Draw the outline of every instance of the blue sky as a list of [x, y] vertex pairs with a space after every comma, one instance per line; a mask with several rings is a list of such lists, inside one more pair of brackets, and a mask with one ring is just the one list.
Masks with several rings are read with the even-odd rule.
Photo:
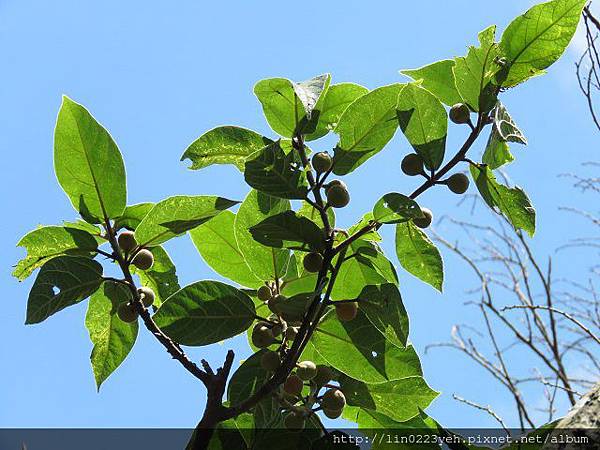
[[[2, 208], [5, 212], [0, 254], [2, 306], [0, 321], [0, 400], [0, 426], [55, 427], [187, 427], [195, 425], [203, 407], [204, 389], [183, 371], [147, 333], [142, 332], [130, 357], [96, 394], [89, 361], [91, 344], [84, 326], [85, 303], [68, 309], [40, 325], [24, 327], [26, 300], [33, 278], [20, 284], [10, 276], [11, 267], [24, 253], [14, 245], [21, 236], [39, 224], [57, 224], [76, 215], [56, 181], [52, 167], [52, 142], [54, 122], [63, 93], [84, 104], [110, 131], [122, 150], [127, 167], [129, 203], [156, 201], [174, 194], [217, 194], [241, 200], [247, 190], [239, 173], [231, 167], [213, 167], [194, 173], [178, 160], [189, 143], [209, 128], [223, 124], [237, 124], [271, 135], [251, 88], [261, 78], [280, 76], [302, 80], [324, 72], [332, 73], [334, 82], [353, 81], [371, 88], [403, 80], [397, 71], [462, 54], [482, 29], [495, 22], [501, 28], [533, 2], [516, 0], [475, 2], [471, 0], [406, 2], [308, 1], [301, 2], [183, 1], [88, 2], [63, 0], [57, 2], [2, 0], [0, 4], [0, 52], [4, 67], [0, 89], [0, 147], [3, 157], [0, 173]], [[507, 169], [512, 180], [526, 189], [538, 211], [538, 230], [532, 246], [544, 256], [569, 238], [592, 232], [583, 220], [558, 211], [560, 205], [582, 206], [586, 200], [556, 175], [577, 169], [580, 163], [596, 158], [598, 141], [576, 87], [573, 65], [580, 46], [578, 42], [548, 74], [505, 94], [504, 101], [531, 142], [528, 148], [514, 148], [517, 161]], [[514, 425], [510, 401], [492, 381], [458, 354], [440, 350], [422, 356], [426, 379], [442, 394], [427, 411], [443, 424], [453, 426], [493, 425], [489, 419], [451, 399], [453, 393], [493, 406]], [[411, 338], [421, 355], [426, 344], [448, 339], [452, 324], [479, 317], [462, 305], [473, 282], [456, 259], [446, 253], [447, 279], [443, 296], [400, 271], [402, 294], [411, 318]], [[401, 176], [398, 163], [410, 148], [399, 132], [384, 152], [347, 178], [353, 203], [338, 215], [340, 224], [349, 226], [385, 192], [409, 192], [416, 181]], [[217, 276], [205, 265], [186, 236], [168, 244], [182, 284]], [[449, 213], [467, 218], [468, 208], [457, 208], [457, 198], [442, 189], [426, 193], [421, 200], [439, 217]], [[191, 357], [219, 364], [230, 345], [237, 351], [236, 364], [249, 353], [243, 338], [220, 345], [190, 350]], [[574, 278], [584, 273], [587, 260], [572, 254], [558, 254], [554, 269]], [[467, 130], [453, 127], [448, 148], [457, 147]], [[331, 148], [335, 141], [328, 137], [315, 146], [319, 151]], [[438, 230], [452, 241], [456, 231], [443, 225]], [[384, 246], [394, 260], [393, 246]]]

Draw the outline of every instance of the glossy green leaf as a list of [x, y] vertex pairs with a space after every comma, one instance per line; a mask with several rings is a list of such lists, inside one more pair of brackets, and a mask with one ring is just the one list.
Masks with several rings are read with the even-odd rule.
[[284, 78], [276, 78], [261, 80], [254, 86], [254, 92], [261, 104], [268, 123], [274, 131], [284, 137], [291, 138], [297, 134], [305, 134], [314, 132], [318, 115], [312, 114], [322, 94], [328, 87], [330, 80], [330, 76], [325, 74], [304, 82], [296, 83]]
[[351, 83], [342, 83], [331, 85], [327, 91], [326, 95], [322, 99], [322, 104], [319, 108], [318, 112], [319, 116], [315, 131], [305, 136], [305, 141], [315, 140], [325, 135], [336, 127], [340, 117], [347, 107], [358, 98], [366, 94], [368, 89], [357, 84]]
[[484, 166], [479, 168], [475, 167], [471, 167], [471, 174], [482, 197], [488, 205], [497, 212], [503, 214], [516, 229], [522, 229], [532, 236], [535, 234], [536, 213], [529, 199], [523, 190], [518, 187], [510, 188], [498, 183], [492, 171], [488, 168]]
[[224, 211], [219, 215], [189, 232], [194, 244], [204, 260], [216, 273], [241, 285], [251, 288], [258, 288], [264, 282], [252, 272], [239, 248], [236, 240], [234, 227], [235, 219], [235, 214], [230, 211]]
[[333, 311], [327, 314], [318, 327], [309, 344], [317, 354], [326, 360], [329, 364], [350, 377], [368, 383], [382, 383], [403, 378], [422, 375], [419, 359], [411, 345], [402, 349], [389, 342], [371, 323], [360, 309], [357, 317], [349, 322], [340, 322]]
[[561, 56], [569, 44], [577, 28], [586, 0], [554, 0], [549, 2], [535, 5], [524, 14], [518, 17], [507, 27], [502, 36], [500, 45], [510, 65], [508, 75], [503, 85], [508, 87], [516, 85], [534, 76], [541, 74]]
[[443, 103], [449, 106], [462, 102], [462, 99], [456, 87], [456, 83], [453, 69], [456, 63], [452, 60], [441, 60], [417, 69], [407, 70], [402, 70], [401, 73], [410, 77], [438, 98]]
[[494, 128], [492, 130], [488, 139], [485, 150], [482, 156], [482, 162], [487, 165], [493, 170], [513, 161], [514, 157], [510, 151], [508, 143], [502, 139], [502, 138]]
[[63, 221], [63, 226], [69, 228], [73, 228], [84, 231], [92, 235], [99, 244], [106, 242], [108, 242], [104, 235], [104, 231], [99, 227], [97, 225], [91, 224], [80, 219], [73, 221]]
[[308, 186], [306, 179], [306, 174], [302, 166], [298, 152], [293, 151], [286, 154], [278, 141], [262, 149], [246, 161], [244, 174], [246, 182], [255, 189], [270, 195], [282, 198], [291, 199], [303, 199], [307, 196]]
[[231, 405], [237, 405], [245, 400], [249, 397], [269, 379], [269, 373], [261, 367], [260, 360], [265, 351], [264, 349], [247, 358], [234, 373], [229, 382], [227, 392], [227, 399]]
[[192, 143], [185, 151], [181, 159], [182, 161], [189, 159], [192, 164], [189, 169], [196, 170], [215, 164], [232, 164], [242, 172], [244, 169], [244, 164], [247, 158], [264, 147], [273, 143], [273, 141], [251, 130], [239, 127], [231, 126], [221, 126], [208, 131]]
[[[348, 230], [350, 237], [368, 225], [372, 225], [374, 222], [374, 217], [372, 212], [368, 212], [361, 218], [359, 222], [350, 227]], [[373, 229], [362, 236], [363, 240], [375, 242], [380, 242], [382, 239], [380, 235], [377, 230]]]
[[391, 84], [374, 90], [358, 98], [346, 108], [340, 117], [334, 132], [339, 135], [339, 141], [335, 149], [333, 172], [338, 175], [344, 175], [353, 171], [367, 160], [382, 150], [395, 134], [398, 125], [395, 110], [399, 93], [403, 86], [402, 84]]
[[119, 319], [116, 313], [119, 304], [129, 301], [132, 294], [126, 286], [112, 282], [104, 282], [101, 288], [91, 296], [85, 320], [85, 324], [91, 340], [94, 345], [90, 358], [98, 391], [103, 382], [116, 370], [129, 354], [136, 340], [138, 332], [138, 322], [126, 323]]
[[[325, 228], [321, 215], [318, 210], [309, 203], [307, 201], [303, 201], [300, 208], [297, 212], [299, 216], [305, 217], [310, 220], [316, 224], [321, 228]], [[331, 227], [335, 227], [335, 213], [333, 208], [328, 208], [326, 213], [328, 218], [329, 224]]]
[[289, 210], [267, 218], [250, 228], [249, 230], [255, 240], [263, 245], [271, 247], [308, 251], [323, 251], [325, 244], [325, 235], [322, 229], [308, 218], [299, 215], [293, 211]]
[[235, 236], [239, 249], [253, 273], [262, 281], [274, 280], [285, 276], [291, 255], [290, 250], [265, 247], [254, 240], [249, 229], [269, 217], [290, 209], [290, 202], [253, 190], [247, 196], [241, 205], [235, 217], [234, 226]]
[[69, 254], [69, 255], [92, 256], [98, 247], [98, 243], [95, 237], [88, 232], [83, 230], [67, 226], [63, 227], [57, 226], [44, 226], [32, 231], [27, 234], [18, 242], [17, 246], [24, 247], [27, 252], [27, 256], [18, 262], [12, 274], [21, 281], [25, 279], [33, 273], [33, 271], [40, 267], [49, 260], [57, 256]]
[[444, 277], [442, 257], [438, 249], [423, 231], [416, 226], [411, 220], [410, 222], [398, 224], [396, 230], [396, 252], [400, 263], [403, 268], [421, 280], [429, 284], [436, 289], [441, 292], [443, 287], [443, 281]]
[[409, 142], [417, 153], [422, 156], [426, 166], [431, 169], [436, 169], [440, 167], [443, 161], [445, 149], [448, 123], [446, 111], [440, 101], [431, 93], [416, 83], [410, 83], [403, 88], [398, 97], [397, 115], [400, 127]]
[[338, 274], [331, 296], [335, 300], [343, 300], [354, 299], [358, 297], [365, 286], [391, 283], [398, 284], [398, 279], [393, 264], [389, 261], [381, 251], [378, 246], [371, 242], [360, 239], [351, 244], [348, 250], [346, 257], [351, 257], [342, 266]]
[[214, 217], [223, 211], [239, 203], [239, 202], [215, 196], [174, 196], [157, 203], [144, 218], [135, 231], [136, 240], [141, 246], [148, 247], [157, 246], [202, 224]]
[[504, 67], [501, 62], [502, 54], [498, 45], [495, 41], [496, 27], [492, 26], [479, 33], [479, 47], [470, 46], [467, 56], [456, 58], [454, 70], [457, 89], [464, 100], [473, 111], [481, 111], [486, 112], [492, 109], [496, 101], [499, 83], [497, 79], [499, 73]]
[[120, 217], [115, 220], [114, 227], [117, 231], [122, 228], [126, 228], [130, 230], [135, 230], [144, 218], [152, 209], [155, 205], [154, 203], [146, 202], [132, 205], [126, 207], [123, 213]]
[[402, 222], [415, 218], [419, 218], [423, 216], [420, 208], [416, 202], [403, 194], [395, 193], [388, 193], [383, 196], [375, 205], [373, 209], [373, 219], [379, 223], [390, 224]]
[[283, 294], [289, 297], [303, 293], [313, 292], [316, 286], [317, 278], [317, 273], [308, 272], [304, 269], [302, 261], [305, 253], [292, 254], [286, 275], [283, 279], [283, 282], [281, 288]]
[[409, 319], [403, 304], [401, 296], [397, 286], [391, 283], [378, 286], [368, 286], [363, 289], [357, 300], [360, 308], [371, 323], [390, 342], [399, 347], [406, 347], [409, 331]]
[[176, 272], [176, 268], [168, 254], [161, 245], [150, 249], [154, 257], [154, 263], [150, 269], [145, 271], [138, 269], [134, 266], [130, 266], [131, 271], [138, 275], [142, 286], [150, 287], [155, 292], [155, 299], [153, 307], [157, 308], [169, 297], [180, 289], [178, 277]]
[[97, 262], [86, 257], [72, 256], [59, 256], [48, 261], [43, 265], [35, 280], [29, 295], [27, 307], [26, 324], [32, 324], [41, 322], [62, 309], [80, 302], [88, 297], [96, 291], [102, 282], [102, 266]]
[[100, 125], [84, 107], [64, 96], [56, 124], [54, 143], [54, 163], [56, 175], [61, 186], [70, 199], [73, 206], [87, 222], [102, 223], [106, 219], [116, 218], [122, 213], [126, 205], [126, 181], [124, 164], [119, 150], [109, 133]]
[[255, 307], [250, 297], [238, 289], [223, 283], [215, 281], [199, 281], [183, 288], [164, 301], [153, 317], [157, 325], [170, 337], [181, 345], [200, 346], [211, 344], [237, 335], [245, 331], [253, 322], [255, 314]]
[[401, 379], [375, 384], [367, 384], [342, 375], [339, 380], [341, 388], [345, 394], [348, 405], [382, 414], [391, 419], [398, 422], [407, 421], [419, 414], [419, 411], [427, 407], [437, 397], [438, 393], [430, 388], [424, 379], [420, 376], [411, 376]]

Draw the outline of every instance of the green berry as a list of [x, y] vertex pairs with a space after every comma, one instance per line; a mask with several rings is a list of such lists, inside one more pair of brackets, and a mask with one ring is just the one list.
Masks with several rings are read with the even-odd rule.
[[466, 192], [470, 184], [469, 179], [465, 174], [461, 173], [457, 173], [450, 176], [447, 180], [447, 185], [450, 190], [454, 193], [458, 194], [462, 194]]
[[342, 391], [336, 388], [332, 388], [327, 390], [323, 396], [321, 403], [322, 409], [333, 410], [340, 410], [344, 408], [346, 404], [345, 396]]
[[139, 315], [135, 307], [132, 303], [121, 303], [117, 310], [117, 315], [122, 322], [131, 323], [136, 321]]
[[148, 308], [154, 303], [155, 299], [155, 294], [153, 290], [151, 288], [147, 287], [141, 287], [137, 290], [140, 297], [141, 298], [143, 305], [147, 308]]
[[259, 287], [257, 291], [257, 296], [260, 300], [265, 302], [272, 298], [272, 292], [271, 290], [268, 286], [264, 285], [260, 287]]
[[343, 407], [342, 409], [335, 410], [327, 409], [323, 408], [323, 411], [324, 415], [330, 419], [336, 419], [340, 417], [343, 411]]
[[287, 430], [294, 431], [299, 431], [304, 429], [305, 425], [305, 419], [303, 415], [293, 412], [289, 412], [284, 418], [284, 426]]
[[338, 319], [343, 322], [347, 322], [353, 320], [357, 316], [358, 308], [358, 302], [344, 302], [342, 303], [335, 304], [336, 312]]
[[252, 342], [255, 347], [260, 348], [264, 348], [274, 343], [274, 337], [268, 327], [261, 323], [258, 323], [253, 329], [251, 337]]
[[298, 363], [297, 372], [298, 377], [305, 381], [309, 381], [315, 377], [317, 373], [317, 368], [314, 362], [310, 361], [303, 361]]
[[118, 239], [117, 237], [118, 244], [122, 251], [127, 253], [132, 251], [137, 246], [137, 242], [135, 238], [134, 232], [126, 230], [119, 234]]
[[282, 311], [281, 306], [283, 303], [287, 301], [287, 297], [281, 294], [277, 294], [270, 299], [268, 301], [268, 307], [270, 311], [277, 315], [280, 315]]
[[462, 103], [458, 103], [451, 107], [449, 115], [451, 121], [457, 124], [465, 124], [470, 123], [471, 119], [469, 118], [471, 113], [469, 108], [466, 104]]
[[283, 330], [283, 327], [279, 324], [275, 324], [271, 327], [271, 331], [274, 337], [277, 337], [281, 335]]
[[290, 395], [295, 397], [300, 395], [304, 386], [301, 378], [294, 374], [291, 374], [286, 380], [283, 386], [284, 392]]
[[414, 224], [418, 227], [423, 229], [429, 227], [431, 224], [433, 219], [433, 215], [431, 211], [427, 208], [421, 208], [424, 217], [420, 218], [416, 218], [412, 219]]
[[154, 256], [149, 250], [145, 249], [141, 249], [141, 250], [137, 252], [132, 261], [133, 265], [137, 267], [138, 269], [143, 270], [147, 270], [151, 268], [154, 262]]
[[311, 252], [306, 255], [303, 260], [303, 265], [307, 272], [316, 273], [320, 271], [323, 265], [323, 258], [321, 254], [316, 252]]
[[323, 173], [328, 171], [332, 166], [332, 159], [330, 155], [326, 152], [319, 152], [314, 155], [312, 159], [312, 166], [314, 170], [318, 173]]
[[326, 384], [333, 379], [333, 373], [332, 369], [328, 366], [324, 365], [317, 365], [317, 371], [315, 377], [311, 380], [318, 386], [322, 386]]
[[404, 157], [401, 163], [401, 169], [406, 175], [411, 176], [421, 175], [424, 171], [423, 164], [423, 160], [421, 156], [415, 153], [413, 153]]
[[326, 192], [327, 200], [329, 205], [335, 208], [342, 208], [347, 206], [350, 201], [350, 196], [348, 191], [345, 185], [340, 184], [336, 184], [327, 188]]
[[274, 371], [280, 366], [281, 362], [279, 354], [277, 352], [268, 350], [261, 357], [260, 363], [262, 368], [270, 372]]

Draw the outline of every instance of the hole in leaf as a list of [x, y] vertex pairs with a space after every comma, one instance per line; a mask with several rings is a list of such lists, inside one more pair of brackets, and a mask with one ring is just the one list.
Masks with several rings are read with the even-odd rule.
[[54, 296], [55, 296], [59, 295], [61, 291], [59, 287], [57, 286], [52, 286], [52, 291]]
[[375, 351], [372, 351], [371, 353], [374, 358], [376, 358], [378, 355], [379, 354]]

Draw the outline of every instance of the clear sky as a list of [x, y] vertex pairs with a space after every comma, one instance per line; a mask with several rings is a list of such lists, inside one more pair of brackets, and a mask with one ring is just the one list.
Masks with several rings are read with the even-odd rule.
[[[3, 63], [0, 87], [0, 194], [4, 215], [1, 238], [0, 273], [2, 311], [0, 325], [0, 426], [41, 427], [188, 427], [196, 424], [204, 404], [204, 389], [170, 358], [148, 333], [142, 332], [131, 355], [97, 394], [89, 361], [91, 346], [84, 324], [85, 303], [59, 313], [40, 325], [24, 326], [26, 299], [34, 277], [20, 284], [10, 276], [11, 266], [25, 253], [14, 246], [21, 236], [39, 224], [57, 224], [76, 215], [56, 181], [52, 164], [53, 127], [63, 92], [84, 105], [110, 130], [121, 149], [127, 166], [129, 203], [156, 201], [175, 194], [217, 194], [241, 200], [248, 188], [233, 167], [214, 166], [196, 173], [179, 160], [186, 146], [208, 129], [221, 124], [237, 124], [271, 135], [251, 88], [261, 78], [284, 76], [298, 81], [329, 71], [334, 82], [353, 81], [371, 88], [403, 80], [397, 71], [462, 54], [478, 32], [492, 23], [503, 27], [533, 2], [524, 0], [385, 1], [375, 2], [306, 0], [302, 2], [260, 1], [81, 1], [1, 0], [0, 5], [0, 57]], [[511, 178], [526, 189], [538, 211], [538, 232], [532, 246], [544, 256], [569, 238], [590, 232], [583, 220], [557, 210], [560, 205], [582, 206], [585, 198], [569, 188], [569, 182], [556, 176], [598, 156], [598, 138], [587, 116], [584, 102], [577, 91], [573, 65], [580, 48], [577, 42], [549, 74], [505, 94], [504, 101], [531, 142], [528, 148], [514, 148], [517, 161], [507, 169]], [[511, 404], [492, 380], [456, 353], [439, 349], [422, 356], [426, 380], [442, 394], [427, 411], [443, 424], [454, 426], [494, 425], [486, 417], [452, 400], [452, 393], [491, 405], [512, 424]], [[447, 279], [443, 296], [400, 270], [402, 296], [411, 317], [411, 338], [421, 355], [426, 344], [448, 339], [452, 324], [478, 317], [463, 306], [466, 290], [474, 285], [463, 265], [446, 253]], [[352, 197], [351, 206], [339, 214], [339, 223], [349, 226], [386, 191], [409, 192], [416, 181], [401, 176], [398, 163], [410, 148], [399, 132], [386, 150], [347, 178]], [[181, 284], [217, 276], [205, 265], [186, 236], [166, 245], [176, 263]], [[449, 213], [468, 218], [468, 208], [457, 208], [457, 198], [442, 188], [425, 194], [422, 200], [439, 217]], [[230, 345], [237, 351], [236, 366], [249, 352], [243, 337], [220, 345], [190, 349], [191, 356], [219, 364]], [[572, 252], [556, 255], [555, 270], [573, 278], [584, 273], [587, 261]], [[464, 138], [465, 129], [451, 129], [450, 150]], [[395, 262], [390, 230], [385, 231], [386, 251]], [[451, 227], [439, 226], [439, 231], [451, 240], [456, 237]], [[329, 149], [335, 140], [325, 139], [314, 148]]]

